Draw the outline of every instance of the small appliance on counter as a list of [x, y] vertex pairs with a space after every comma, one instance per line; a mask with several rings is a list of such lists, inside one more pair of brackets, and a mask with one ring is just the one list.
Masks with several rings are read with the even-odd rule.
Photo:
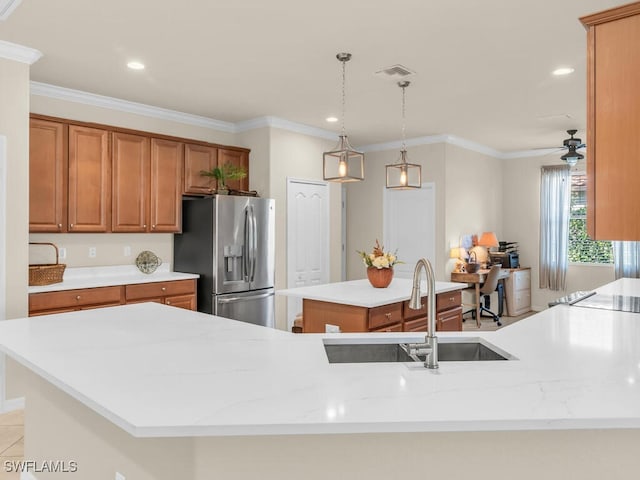
[[174, 234], [174, 270], [199, 274], [197, 298], [197, 311], [274, 328], [275, 322], [274, 295], [275, 263], [275, 200], [242, 196], [217, 195], [210, 197], [183, 197], [183, 234]]

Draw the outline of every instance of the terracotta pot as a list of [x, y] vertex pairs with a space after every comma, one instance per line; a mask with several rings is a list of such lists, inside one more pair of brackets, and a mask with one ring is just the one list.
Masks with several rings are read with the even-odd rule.
[[373, 287], [378, 288], [384, 288], [388, 287], [391, 282], [393, 278], [393, 268], [383, 268], [379, 269], [375, 267], [367, 267], [367, 275], [369, 280]]

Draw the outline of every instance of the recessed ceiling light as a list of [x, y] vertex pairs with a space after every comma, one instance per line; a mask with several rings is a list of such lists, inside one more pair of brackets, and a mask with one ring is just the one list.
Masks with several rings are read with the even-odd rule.
[[145, 67], [146, 66], [142, 63], [137, 61], [131, 61], [127, 63], [127, 67], [134, 70], [143, 70]]
[[574, 72], [574, 68], [568, 67], [562, 67], [552, 71], [553, 75], [558, 76], [568, 75]]
[[327, 122], [334, 123], [338, 121], [338, 118], [336, 117], [330, 116], [332, 117], [327, 117], [326, 120]]

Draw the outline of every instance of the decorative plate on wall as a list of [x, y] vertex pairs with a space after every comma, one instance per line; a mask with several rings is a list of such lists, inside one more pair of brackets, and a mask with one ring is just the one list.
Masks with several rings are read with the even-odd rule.
[[149, 274], [153, 273], [158, 267], [158, 266], [162, 264], [162, 260], [151, 251], [142, 251], [137, 257], [135, 262], [137, 267], [142, 273]]

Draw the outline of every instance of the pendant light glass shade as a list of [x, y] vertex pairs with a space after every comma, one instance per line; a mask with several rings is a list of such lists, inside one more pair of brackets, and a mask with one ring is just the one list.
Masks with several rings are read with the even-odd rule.
[[344, 126], [345, 108], [345, 63], [351, 59], [351, 53], [340, 53], [335, 56], [342, 64], [342, 130], [339, 141], [334, 149], [323, 154], [323, 176], [324, 180], [338, 182], [351, 182], [364, 180], [364, 153], [354, 150], [351, 146], [346, 135]]
[[412, 164], [407, 161], [407, 154], [405, 142], [405, 89], [410, 85], [410, 81], [402, 81], [397, 83], [402, 89], [402, 146], [398, 163], [386, 165], [386, 188], [391, 189], [412, 189], [421, 188], [422, 181], [421, 176], [421, 166], [417, 164]]

